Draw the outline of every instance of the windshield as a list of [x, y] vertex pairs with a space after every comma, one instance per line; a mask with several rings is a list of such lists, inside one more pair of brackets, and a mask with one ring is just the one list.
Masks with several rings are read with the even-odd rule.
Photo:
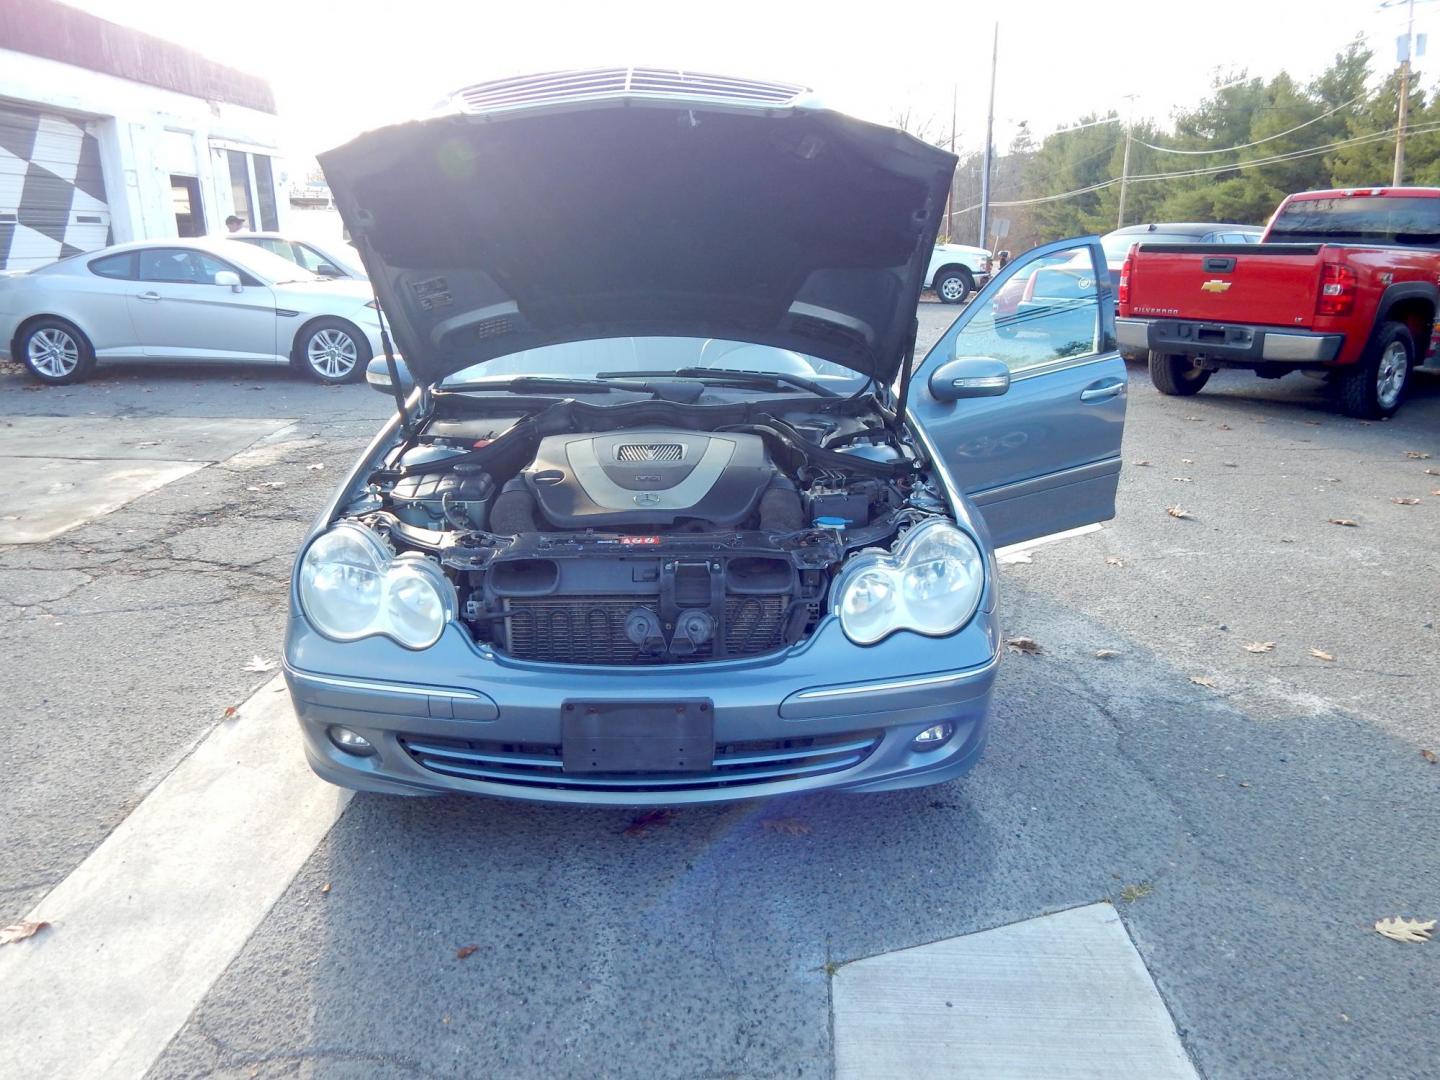
[[249, 243], [237, 242], [226, 242], [224, 248], [211, 248], [214, 254], [229, 261], [239, 264], [256, 275], [275, 284], [300, 281], [305, 282], [321, 280], [318, 276], [288, 260]]
[[1101, 238], [1101, 245], [1108, 262], [1123, 262], [1131, 247], [1138, 243], [1176, 244], [1197, 243], [1203, 239], [1199, 236], [1175, 233], [1145, 232], [1141, 233], [1110, 234]]
[[1440, 246], [1440, 198], [1380, 196], [1362, 196], [1298, 200], [1287, 203], [1277, 215], [1270, 228], [1268, 242], [1361, 243], [1383, 245]]
[[718, 375], [726, 371], [755, 371], [793, 375], [830, 385], [840, 392], [859, 387], [865, 377], [843, 366], [803, 354], [769, 346], [718, 339], [667, 337], [628, 337], [567, 342], [506, 355], [464, 369], [446, 378], [440, 385], [449, 388], [490, 379], [532, 376], [591, 378], [602, 372], [647, 372], [699, 368], [714, 369]]

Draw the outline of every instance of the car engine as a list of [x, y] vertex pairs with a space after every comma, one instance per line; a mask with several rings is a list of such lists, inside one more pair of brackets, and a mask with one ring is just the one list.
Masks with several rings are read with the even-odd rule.
[[478, 643], [521, 660], [610, 665], [659, 664], [731, 659], [764, 654], [804, 639], [822, 617], [831, 578], [849, 552], [890, 543], [899, 530], [944, 510], [913, 449], [879, 415], [807, 413], [716, 423], [678, 415], [669, 423], [602, 424], [573, 408], [556, 424], [535, 416], [434, 421], [391, 453], [347, 512], [381, 534], [396, 551], [418, 551], [438, 561], [456, 586], [464, 621]]

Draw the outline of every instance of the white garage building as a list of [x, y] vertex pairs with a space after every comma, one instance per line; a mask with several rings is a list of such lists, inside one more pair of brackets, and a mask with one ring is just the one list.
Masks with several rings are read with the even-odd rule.
[[251, 229], [283, 229], [288, 206], [281, 194], [288, 186], [278, 157], [278, 125], [272, 91], [262, 79], [215, 63], [176, 45], [50, 0], [5, 0], [0, 5], [0, 270], [24, 269], [118, 241], [223, 233], [225, 217], [237, 213]]

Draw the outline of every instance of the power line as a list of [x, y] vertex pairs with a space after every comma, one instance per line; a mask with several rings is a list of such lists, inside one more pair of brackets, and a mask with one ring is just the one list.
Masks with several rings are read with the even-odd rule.
[[[1126, 182], [1140, 182], [1207, 175], [1230, 171], [1237, 171], [1324, 154], [1341, 147], [1366, 144], [1386, 139], [1395, 133], [1396, 128], [1302, 150], [1288, 152], [1248, 161], [1200, 168], [1130, 176]], [[1059, 194], [1020, 200], [990, 202], [991, 207], [1015, 207], [1059, 201], [1095, 192], [1120, 183], [1121, 178], [1113, 178]], [[1440, 131], [1440, 122], [1408, 128], [1409, 135]], [[979, 203], [953, 212], [951, 217], [979, 209]]]
[[1294, 127], [1276, 134], [1254, 141], [1229, 147], [1216, 149], [1188, 150], [1159, 146], [1137, 139], [1136, 142], [1152, 150], [1180, 155], [1203, 155], [1227, 153], [1252, 147], [1284, 137], [1329, 117], [1363, 99], [1367, 95], [1363, 92], [1354, 98]]

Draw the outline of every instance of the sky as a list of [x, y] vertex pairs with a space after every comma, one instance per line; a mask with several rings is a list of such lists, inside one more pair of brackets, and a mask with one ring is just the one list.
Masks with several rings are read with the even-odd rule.
[[[995, 143], [1002, 151], [1022, 120], [1039, 136], [1091, 113], [1128, 112], [1164, 123], [1176, 108], [1196, 104], [1216, 81], [1240, 72], [1267, 77], [1283, 69], [1305, 82], [1359, 34], [1374, 48], [1376, 71], [1394, 67], [1396, 36], [1404, 33], [1405, 8], [1382, 8], [1376, 0], [1212, 0], [1180, 5], [1161, 0], [1009, 0], [1003, 3], [832, 0], [826, 4], [730, 0], [722, 5], [669, 2], [460, 2], [456, 0], [248, 0], [65, 0], [71, 5], [180, 43], [223, 63], [266, 77], [276, 94], [287, 156], [296, 163], [365, 129], [427, 109], [460, 85], [508, 75], [575, 67], [644, 64], [798, 82], [816, 89], [827, 101], [867, 118], [890, 122], [907, 113], [933, 137], [950, 135], [952, 94], [956, 99], [957, 151], [983, 147], [992, 31], [999, 22]], [[1416, 0], [1416, 33], [1440, 31], [1440, 0]]]

